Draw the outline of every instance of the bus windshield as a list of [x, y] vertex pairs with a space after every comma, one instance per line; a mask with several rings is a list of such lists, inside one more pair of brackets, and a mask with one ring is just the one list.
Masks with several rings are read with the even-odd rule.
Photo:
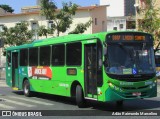
[[154, 59], [154, 55], [153, 48], [149, 45], [143, 45], [145, 44], [137, 45], [132, 45], [114, 44], [109, 44], [108, 47], [107, 51], [108, 51], [107, 55], [108, 59], [108, 65], [106, 68], [108, 73], [121, 74], [139, 74], [154, 73], [155, 71]]

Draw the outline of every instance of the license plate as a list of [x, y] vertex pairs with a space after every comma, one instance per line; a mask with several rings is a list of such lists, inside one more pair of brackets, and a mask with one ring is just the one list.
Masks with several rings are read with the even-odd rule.
[[141, 92], [135, 92], [131, 94], [134, 96], [140, 96], [141, 94]]

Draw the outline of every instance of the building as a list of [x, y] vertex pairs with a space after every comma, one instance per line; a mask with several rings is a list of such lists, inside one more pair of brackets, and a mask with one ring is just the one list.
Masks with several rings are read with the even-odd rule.
[[107, 10], [107, 16], [110, 17], [127, 16], [133, 15], [135, 15], [135, 7], [134, 9], [135, 0], [117, 0], [119, 1], [115, 0], [100, 0], [100, 5], [109, 5], [108, 9]]
[[100, 0], [100, 5], [108, 5], [107, 10], [107, 30], [134, 30], [135, 28], [135, 10], [134, 3], [135, 5], [135, 0], [117, 0], [119, 1], [115, 0]]
[[[76, 12], [75, 16], [73, 16], [73, 23], [72, 23], [70, 28], [64, 33], [61, 33], [60, 36], [65, 35], [66, 35], [70, 32], [74, 30], [74, 29], [78, 23], [85, 23], [90, 20], [94, 21], [93, 22], [89, 28], [85, 31], [85, 34], [89, 34], [94, 33], [105, 31], [107, 30], [106, 27], [106, 8], [108, 8], [104, 5], [102, 6], [95, 6], [79, 7]], [[18, 23], [22, 21], [27, 21], [29, 24], [29, 28], [30, 30], [34, 30], [38, 29], [38, 27], [43, 25], [47, 27], [50, 27], [53, 23], [48, 20], [43, 16], [40, 15], [40, 7], [38, 6], [31, 6], [29, 7], [25, 7], [21, 9], [22, 12], [18, 14], [4, 14], [0, 15], [0, 26], [3, 27], [1, 26], [13, 27]], [[40, 39], [43, 37], [38, 37], [36, 32], [35, 34], [35, 38], [33, 39]], [[49, 37], [57, 36], [55, 34], [49, 35]]]

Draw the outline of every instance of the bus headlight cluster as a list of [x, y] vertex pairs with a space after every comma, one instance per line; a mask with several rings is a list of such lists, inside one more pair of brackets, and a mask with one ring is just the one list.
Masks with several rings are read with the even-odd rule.
[[111, 83], [109, 83], [109, 86], [115, 90], [122, 92], [122, 89], [118, 87]]
[[149, 86], [151, 88], [152, 88], [156, 86], [156, 83], [154, 83]]

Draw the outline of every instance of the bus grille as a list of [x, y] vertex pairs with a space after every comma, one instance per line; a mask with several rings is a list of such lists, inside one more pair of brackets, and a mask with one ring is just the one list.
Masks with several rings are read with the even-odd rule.
[[122, 87], [122, 89], [129, 90], [142, 89], [150, 87], [149, 86], [148, 84], [148, 86], [136, 87]]

